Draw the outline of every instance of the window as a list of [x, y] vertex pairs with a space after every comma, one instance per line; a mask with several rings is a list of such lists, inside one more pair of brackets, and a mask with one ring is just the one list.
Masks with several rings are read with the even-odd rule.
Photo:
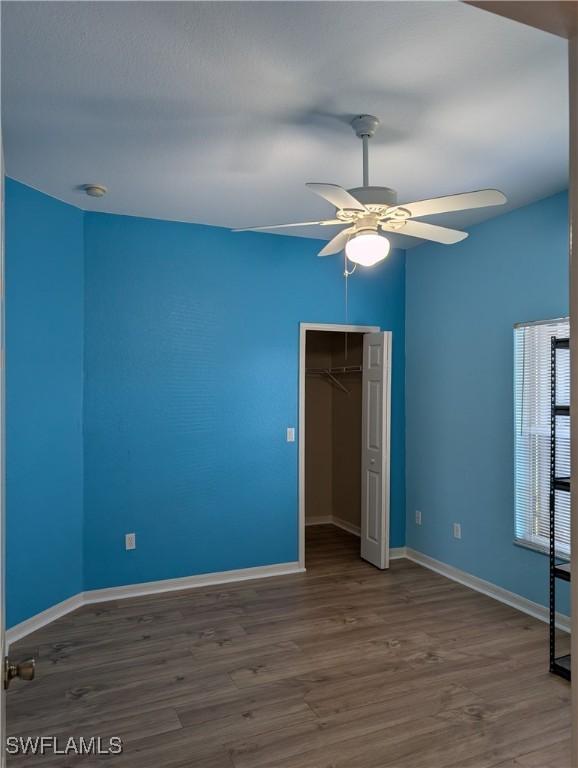
[[[569, 337], [569, 323], [567, 318], [549, 321], [516, 325], [514, 329], [514, 405], [515, 427], [515, 542], [542, 551], [549, 551], [550, 444], [551, 424], [551, 337]], [[556, 491], [556, 551], [562, 557], [569, 557], [570, 541], [570, 494], [564, 491]], [[558, 416], [556, 420], [556, 476], [570, 476], [570, 438], [568, 417]], [[569, 351], [559, 349], [556, 354], [556, 404], [569, 406], [570, 388]]]

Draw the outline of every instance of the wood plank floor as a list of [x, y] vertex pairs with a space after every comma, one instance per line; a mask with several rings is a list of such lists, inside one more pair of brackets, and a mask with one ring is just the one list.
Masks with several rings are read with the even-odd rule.
[[8, 734], [27, 735], [123, 737], [124, 753], [113, 757], [13, 757], [9, 766], [104, 766], [123, 768], [459, 768], [569, 768], [570, 685], [547, 673], [547, 627], [542, 623], [405, 560], [393, 561], [389, 572], [380, 572], [358, 558], [359, 540], [329, 525], [307, 529], [307, 573], [87, 606], [51, 624], [12, 647], [13, 657], [34, 653], [38, 659], [38, 679], [32, 683], [15, 682], [8, 694]]

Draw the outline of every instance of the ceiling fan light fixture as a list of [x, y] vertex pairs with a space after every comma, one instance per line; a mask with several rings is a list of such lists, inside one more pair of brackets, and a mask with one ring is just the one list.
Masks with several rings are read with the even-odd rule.
[[387, 238], [373, 230], [363, 230], [353, 235], [346, 244], [345, 251], [347, 258], [353, 263], [368, 267], [376, 264], [385, 259], [388, 255], [390, 251], [390, 243]]

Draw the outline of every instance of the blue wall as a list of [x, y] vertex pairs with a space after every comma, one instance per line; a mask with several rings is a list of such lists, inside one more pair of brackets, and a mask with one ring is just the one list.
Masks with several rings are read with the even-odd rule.
[[[513, 450], [513, 325], [517, 322], [558, 317], [568, 314], [568, 195], [560, 194], [474, 227], [468, 239], [451, 248], [426, 244], [406, 253], [406, 377], [407, 545], [424, 553], [540, 603], [547, 603], [547, 557], [513, 545], [514, 483]], [[462, 523], [462, 541], [452, 538], [452, 522]], [[414, 525], [416, 509], [422, 512], [422, 527]]]
[[[342, 259], [318, 259], [319, 241], [250, 233], [238, 234], [220, 228], [102, 214], [85, 215], [85, 589], [89, 589], [298, 560], [297, 443], [285, 443], [286, 426], [297, 426], [299, 322], [344, 322]], [[397, 251], [379, 268], [357, 271], [350, 283], [350, 323], [378, 324], [394, 333], [392, 504], [392, 547], [404, 543], [404, 256]], [[135, 531], [138, 549], [125, 552], [124, 533]]]
[[53, 605], [82, 590], [82, 519], [83, 501], [82, 382], [83, 314], [83, 214], [79, 210], [8, 179], [6, 183], [6, 450], [7, 508], [6, 521], [7, 543], [7, 626], [12, 625]]
[[[12, 625], [81, 590], [297, 560], [297, 444], [285, 443], [285, 427], [297, 424], [298, 322], [344, 322], [342, 263], [339, 259], [317, 259], [318, 241], [259, 234], [238, 234], [212, 227], [82, 212], [8, 179], [6, 199], [7, 360], [7, 581], [8, 625]], [[547, 602], [546, 558], [513, 545], [512, 327], [515, 322], [567, 314], [567, 196], [561, 194], [472, 228], [470, 239], [450, 249], [427, 244], [404, 254], [399, 251], [374, 270], [358, 270], [350, 283], [350, 323], [375, 324], [394, 331], [392, 454], [392, 546], [408, 546], [539, 602]], [[137, 533], [137, 550], [124, 551], [124, 533]], [[462, 541], [451, 538], [451, 523], [462, 522]], [[414, 510], [422, 510], [423, 526], [415, 527]]]
[[[342, 265], [339, 259], [316, 259], [319, 241], [231, 232], [217, 228], [99, 214], [87, 214], [8, 179], [6, 199], [7, 365], [7, 623], [9, 627], [85, 589], [297, 560], [297, 444], [285, 443], [285, 427], [297, 424], [298, 321], [335, 322], [344, 321]], [[403, 545], [405, 520], [404, 369], [405, 274], [403, 253], [397, 252], [376, 270], [358, 271], [350, 283], [350, 322], [379, 325], [394, 332], [392, 504], [392, 546]], [[124, 551], [124, 533], [137, 533], [137, 550]]]

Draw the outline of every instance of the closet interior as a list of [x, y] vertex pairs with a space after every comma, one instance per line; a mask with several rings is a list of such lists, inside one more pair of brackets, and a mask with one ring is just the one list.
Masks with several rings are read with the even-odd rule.
[[361, 465], [363, 333], [352, 333], [325, 331], [308, 331], [306, 336], [305, 419], [305, 525], [331, 524], [359, 536], [361, 520]]

